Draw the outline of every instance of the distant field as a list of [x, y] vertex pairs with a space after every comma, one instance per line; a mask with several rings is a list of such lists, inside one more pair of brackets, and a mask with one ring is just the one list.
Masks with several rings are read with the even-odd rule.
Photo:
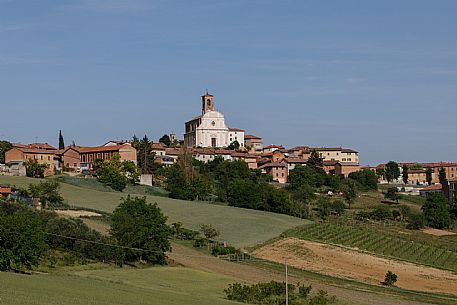
[[[169, 223], [178, 222], [182, 222], [186, 228], [199, 229], [200, 224], [211, 224], [215, 227], [220, 230], [221, 234], [220, 238], [237, 247], [243, 247], [255, 245], [280, 235], [284, 231], [310, 222], [305, 220], [285, 215], [218, 205], [208, 203], [177, 200], [164, 197], [152, 196], [146, 196], [149, 203], [157, 202], [160, 207], [169, 218]], [[108, 212], [112, 212], [119, 203], [121, 198], [127, 196], [127, 193], [99, 191], [92, 189], [79, 187], [61, 182], [61, 191], [66, 203], [72, 206], [87, 208]], [[32, 183], [36, 183], [40, 180], [26, 177], [14, 177], [0, 176], [0, 183], [7, 183], [18, 186], [26, 186]]]
[[156, 304], [171, 305], [180, 304], [193, 305], [240, 304], [226, 300], [223, 291], [234, 280], [226, 277], [186, 268], [168, 267], [156, 267], [145, 269], [129, 269], [113, 268], [94, 270], [68, 271], [64, 274], [55, 274], [23, 275], [0, 272], [0, 304], [17, 305], [40, 305], [44, 304], [51, 305], [62, 305], [66, 304], [77, 305], [148, 305]]
[[[397, 234], [385, 232], [361, 225], [357, 226], [349, 226], [324, 223], [307, 225], [290, 233], [290, 235], [298, 238], [346, 246], [389, 257], [395, 258], [448, 270], [457, 271], [457, 253], [451, 243], [448, 247], [443, 244], [434, 243], [419, 239], [413, 235], [409, 236], [397, 232]], [[429, 238], [440, 239], [437, 237], [431, 237]]]

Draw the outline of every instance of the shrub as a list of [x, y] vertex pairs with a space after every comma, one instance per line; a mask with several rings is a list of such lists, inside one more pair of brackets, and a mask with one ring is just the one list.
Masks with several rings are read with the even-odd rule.
[[408, 220], [407, 228], [413, 230], [417, 230], [421, 229], [425, 227], [425, 219], [422, 213], [414, 213], [409, 215]]
[[384, 206], [380, 206], [376, 208], [370, 213], [370, 219], [379, 220], [383, 220], [392, 219], [393, 215], [392, 216], [392, 212], [388, 207]]
[[422, 208], [423, 214], [427, 224], [434, 228], [440, 229], [444, 228], [449, 227], [452, 221], [447, 200], [442, 193], [437, 193], [433, 194], [428, 194], [426, 202]]
[[388, 271], [385, 276], [385, 278], [383, 282], [383, 285], [389, 286], [393, 286], [397, 280], [397, 278], [398, 278], [396, 274], [390, 271]]
[[234, 254], [238, 252], [234, 247], [228, 246], [229, 247], [220, 246], [218, 245], [212, 249], [212, 255], [214, 256], [223, 255]]

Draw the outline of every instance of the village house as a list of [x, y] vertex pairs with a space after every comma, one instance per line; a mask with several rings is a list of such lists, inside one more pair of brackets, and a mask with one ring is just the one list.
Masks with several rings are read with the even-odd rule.
[[245, 138], [245, 145], [246, 149], [256, 152], [262, 152], [263, 148], [262, 138], [252, 135], [245, 135], [244, 140]]
[[457, 204], [457, 178], [450, 178], [443, 186], [443, 192], [446, 197], [451, 205], [453, 205]]
[[12, 193], [12, 190], [10, 186], [8, 185], [0, 185], [0, 199], [4, 199], [8, 200], [10, 197]]
[[117, 153], [120, 157], [120, 161], [131, 161], [137, 164], [137, 153], [135, 148], [127, 142], [121, 145], [114, 145], [90, 147], [78, 146], [70, 146], [58, 153], [59, 163], [59, 167], [64, 170], [80, 172], [79, 171], [92, 169], [93, 164], [97, 159], [104, 160], [109, 160]]
[[288, 167], [286, 163], [284, 162], [272, 162], [263, 165], [259, 167], [259, 168], [263, 174], [267, 174], [271, 176], [273, 181], [283, 184], [287, 183], [288, 175]]
[[54, 174], [56, 165], [55, 158], [55, 154], [58, 150], [46, 143], [34, 143], [29, 145], [16, 144], [9, 150], [5, 154], [5, 164], [17, 164], [18, 166], [29, 160], [35, 160], [39, 164], [45, 164], [46, 166], [44, 173], [45, 176], [49, 176]]

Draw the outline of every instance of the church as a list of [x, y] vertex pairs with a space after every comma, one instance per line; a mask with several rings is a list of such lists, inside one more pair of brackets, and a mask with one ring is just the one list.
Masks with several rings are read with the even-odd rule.
[[214, 96], [207, 92], [202, 97], [202, 114], [185, 123], [184, 143], [186, 147], [200, 147], [225, 148], [235, 141], [239, 142], [240, 148], [244, 148], [244, 130], [234, 128], [230, 128], [226, 125], [224, 115], [220, 112], [214, 110]]

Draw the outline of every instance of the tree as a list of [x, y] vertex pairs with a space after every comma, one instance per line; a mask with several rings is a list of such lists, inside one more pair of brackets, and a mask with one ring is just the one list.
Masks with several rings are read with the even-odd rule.
[[166, 134], [162, 136], [159, 140], [159, 142], [164, 144], [168, 147], [170, 147], [171, 143], [171, 141], [169, 135]]
[[33, 213], [21, 211], [11, 215], [0, 212], [0, 271], [7, 271], [13, 270], [18, 271], [28, 270], [38, 265], [41, 257], [47, 249], [46, 238], [46, 230], [42, 221]]
[[448, 227], [452, 223], [451, 215], [449, 211], [449, 206], [447, 200], [442, 193], [432, 193], [427, 196], [426, 203], [422, 207], [423, 214], [426, 222], [428, 225], [434, 228], [440, 229]]
[[353, 180], [357, 182], [362, 189], [367, 190], [371, 190], [376, 191], [378, 187], [378, 178], [375, 172], [374, 172], [370, 170], [366, 169], [364, 170], [350, 173], [348, 177], [348, 178]]
[[127, 185], [127, 183], [135, 184], [138, 180], [139, 176], [135, 164], [131, 161], [121, 161], [119, 155], [115, 154], [111, 159], [107, 160], [97, 160], [94, 163], [94, 169], [96, 172], [98, 181], [118, 191], [122, 191]]
[[405, 185], [408, 184], [409, 176], [409, 169], [407, 165], [403, 165], [402, 170], [402, 179]]
[[61, 150], [65, 148], [64, 140], [61, 130], [59, 130], [59, 150]]
[[7, 141], [0, 141], [0, 164], [5, 163], [5, 153], [13, 147], [11, 143]]
[[204, 224], [200, 226], [200, 230], [207, 240], [212, 239], [220, 235], [220, 234], [219, 230], [218, 230], [211, 225], [208, 225]]
[[236, 140], [234, 141], [225, 149], [230, 150], [238, 150], [240, 147], [240, 145], [238, 141]]
[[155, 154], [152, 150], [151, 143], [146, 135], [140, 140], [134, 136], [132, 144], [137, 151], [137, 163], [141, 173], [146, 174], [152, 174], [158, 167], [156, 163], [154, 162], [155, 158]]
[[355, 184], [353, 180], [348, 179], [344, 181], [346, 182], [342, 185], [342, 190], [345, 200], [348, 204], [349, 205], [349, 209], [351, 209], [351, 205], [357, 197], [357, 189]]
[[385, 176], [387, 181], [390, 182], [391, 182], [396, 179], [400, 176], [400, 171], [399, 167], [397, 163], [393, 161], [390, 161], [386, 164], [385, 169]]
[[42, 204], [46, 207], [50, 204], [53, 205], [58, 205], [62, 203], [64, 199], [59, 193], [60, 183], [56, 180], [52, 179], [47, 181], [41, 181], [37, 184], [29, 184], [29, 191], [30, 195], [34, 198], [38, 198]]
[[439, 180], [440, 184], [444, 185], [447, 181], [447, 177], [445, 168], [443, 167], [442, 166], [439, 170]]
[[121, 204], [113, 211], [111, 229], [111, 233], [120, 245], [126, 247], [140, 249], [142, 250], [125, 249], [124, 256], [126, 261], [144, 260], [154, 264], [165, 264], [165, 252], [171, 250], [169, 238], [171, 237], [172, 231], [166, 224], [167, 218], [156, 204], [148, 204], [145, 197], [141, 198], [127, 196], [127, 198], [121, 200]]
[[426, 171], [426, 180], [428, 185], [431, 185], [432, 183], [432, 176], [433, 172], [432, 168], [427, 168]]
[[391, 187], [389, 188], [388, 188], [384, 196], [386, 199], [390, 199], [390, 200], [398, 202], [400, 198], [397, 187]]
[[315, 150], [313, 150], [310, 155], [306, 164], [310, 167], [313, 168], [323, 168], [323, 160], [320, 156], [318, 152]]
[[26, 174], [28, 177], [39, 178], [44, 178], [44, 173], [48, 166], [47, 164], [39, 164], [37, 160], [35, 159], [29, 159], [24, 162], [24, 165], [26, 169]]
[[383, 282], [383, 284], [387, 286], [391, 286], [394, 285], [398, 278], [396, 274], [390, 271], [388, 271], [385, 276], [385, 278]]

